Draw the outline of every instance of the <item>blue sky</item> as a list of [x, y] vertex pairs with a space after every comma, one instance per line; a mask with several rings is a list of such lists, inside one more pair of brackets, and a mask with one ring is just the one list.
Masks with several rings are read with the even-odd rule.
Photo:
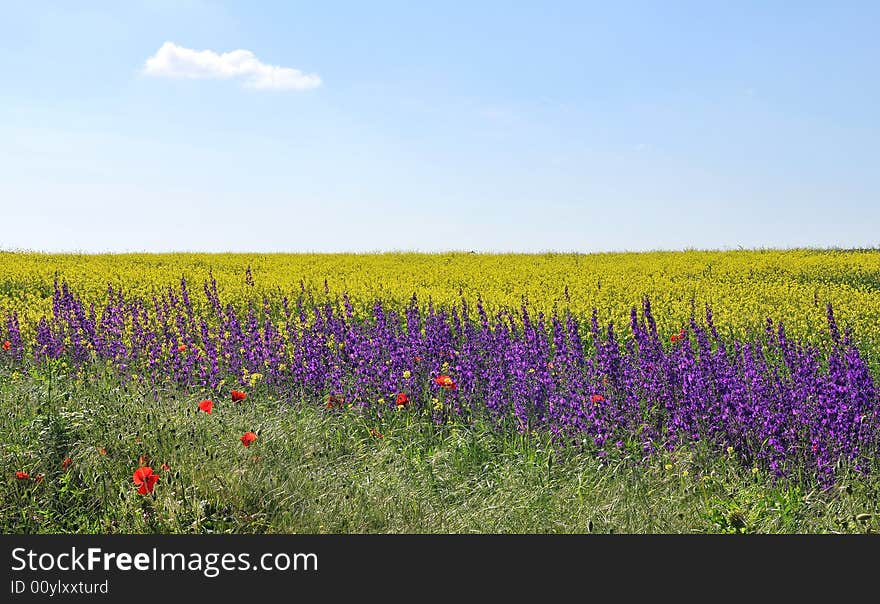
[[[361, 251], [394, 250], [578, 251], [805, 246], [875, 246], [880, 244], [880, 35], [880, 3], [760, 2], [263, 2], [153, 1], [138, 2], [0, 2], [0, 248], [62, 251]], [[222, 54], [239, 49], [251, 52], [239, 63]], [[168, 56], [157, 54], [166, 42], [174, 43]], [[158, 56], [155, 70], [146, 69], [148, 59]]]

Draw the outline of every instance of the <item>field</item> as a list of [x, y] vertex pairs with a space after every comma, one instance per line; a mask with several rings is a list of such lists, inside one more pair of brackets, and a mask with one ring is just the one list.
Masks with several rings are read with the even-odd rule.
[[[597, 308], [601, 320], [627, 324], [631, 307], [650, 297], [660, 329], [673, 330], [689, 319], [691, 298], [699, 309], [711, 304], [718, 325], [738, 336], [762, 328], [767, 317], [782, 320], [793, 334], [822, 337], [826, 334], [825, 303], [832, 303], [839, 320], [851, 326], [857, 336], [874, 343], [880, 341], [880, 317], [875, 311], [880, 290], [880, 251], [806, 250], [781, 251], [767, 250], [723, 252], [699, 251], [632, 254], [561, 254], [523, 255], [453, 253], [443, 254], [231, 254], [65, 255], [0, 253], [0, 309], [16, 310], [34, 320], [51, 311], [53, 281], [57, 276], [87, 300], [104, 300], [108, 284], [140, 294], [177, 286], [182, 275], [198, 290], [213, 275], [225, 299], [233, 302], [283, 294], [295, 296], [302, 284], [317, 296], [326, 282], [334, 296], [347, 291], [354, 301], [368, 304], [378, 299], [405, 305], [414, 293], [420, 301], [451, 305], [464, 298], [473, 303], [481, 297], [490, 315], [500, 308], [519, 308], [524, 298], [534, 311], [548, 313], [557, 305], [585, 317]], [[255, 286], [247, 284], [244, 271], [250, 266]], [[201, 296], [192, 300], [198, 306], [207, 303]]]
[[875, 385], [880, 371], [880, 250], [756, 250], [752, 251], [581, 255], [397, 254], [357, 255], [94, 255], [0, 254], [0, 473], [3, 532], [872, 532], [880, 531], [880, 403]]

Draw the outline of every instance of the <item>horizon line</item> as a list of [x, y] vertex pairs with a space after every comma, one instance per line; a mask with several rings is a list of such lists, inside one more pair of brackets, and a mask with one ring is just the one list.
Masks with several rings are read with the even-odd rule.
[[826, 251], [831, 252], [880, 252], [880, 243], [868, 246], [789, 246], [765, 246], [747, 247], [743, 246], [665, 248], [592, 250], [573, 250], [557, 249], [535, 250], [477, 250], [458, 248], [434, 250], [400, 249], [345, 250], [331, 251], [305, 250], [249, 250], [245, 251], [221, 250], [189, 250], [185, 249], [153, 250], [41, 250], [22, 248], [0, 248], [0, 254], [58, 256], [157, 255], [360, 255], [444, 255], [453, 254], [476, 255], [580, 255], [629, 254], [716, 252]]

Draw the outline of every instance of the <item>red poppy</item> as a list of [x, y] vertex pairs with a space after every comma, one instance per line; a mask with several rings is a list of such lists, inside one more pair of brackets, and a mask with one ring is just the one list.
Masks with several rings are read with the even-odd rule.
[[187, 346], [182, 344], [178, 346], [178, 351], [179, 353], [183, 353], [186, 352], [187, 348]]
[[416, 356], [415, 358], [414, 356], [414, 361], [417, 362], [417, 363], [422, 361], [422, 357], [418, 356]]
[[154, 487], [159, 478], [159, 475], [153, 472], [152, 468], [148, 466], [144, 466], [138, 468], [134, 473], [133, 478], [134, 482], [138, 487], [138, 493], [142, 495], [146, 495], [153, 492]]
[[68, 456], [66, 459], [62, 461], [61, 466], [62, 469], [66, 469], [72, 463], [72, 459]]
[[42, 482], [44, 475], [42, 474], [38, 474], [32, 478], [36, 482]]
[[396, 395], [395, 403], [397, 407], [405, 407], [409, 400], [406, 394], [401, 392]]
[[329, 400], [325, 403], [325, 408], [327, 409], [331, 409], [333, 408], [333, 404], [331, 400], [327, 399]]
[[231, 397], [233, 402], [238, 402], [246, 399], [247, 396], [245, 392], [236, 390], [232, 390], [231, 393]]
[[597, 394], [593, 394], [591, 398], [591, 399], [594, 404], [605, 400], [604, 396]]
[[103, 447], [97, 447], [97, 450], [100, 455], [105, 456], [106, 456], [107, 452], [105, 448]]
[[163, 462], [161, 466], [161, 469], [166, 472], [171, 470], [170, 466], [166, 463]]
[[370, 428], [369, 432], [371, 436], [378, 439], [382, 439], [383, 435], [375, 428]]
[[16, 471], [16, 478], [20, 480], [26, 480], [30, 478], [30, 475], [26, 472], [20, 471]]
[[4, 341], [2, 345], [3, 350], [9, 350], [11, 347], [11, 342], [7, 340], [8, 341]]
[[437, 384], [443, 388], [449, 390], [454, 389], [458, 386], [456, 384], [450, 376], [442, 374], [433, 379]]
[[242, 443], [245, 447], [249, 447], [257, 438], [257, 435], [251, 431], [247, 431], [240, 439]]
[[205, 399], [199, 403], [198, 408], [202, 411], [208, 414], [212, 413], [213, 403], [214, 402], [208, 399]]

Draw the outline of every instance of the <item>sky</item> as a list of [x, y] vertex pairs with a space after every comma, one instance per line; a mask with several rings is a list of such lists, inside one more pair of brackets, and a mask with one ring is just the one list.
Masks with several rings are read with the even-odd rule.
[[495, 2], [214, 2], [203, 0], [0, 2], [0, 249], [85, 252], [168, 251], [336, 252], [341, 251], [601, 251], [775, 247], [873, 247], [880, 241], [880, 2], [753, 1], [721, 2]]

